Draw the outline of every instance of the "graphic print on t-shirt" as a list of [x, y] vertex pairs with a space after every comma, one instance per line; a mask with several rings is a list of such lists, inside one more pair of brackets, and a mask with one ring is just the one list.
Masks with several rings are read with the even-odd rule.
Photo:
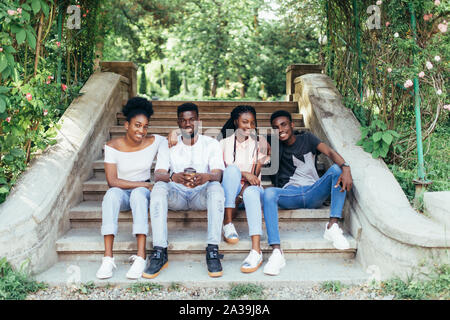
[[314, 184], [319, 178], [315, 166], [315, 158], [318, 153], [317, 146], [321, 141], [314, 135], [308, 132], [306, 132], [296, 135], [296, 140], [291, 146], [280, 145], [280, 163], [277, 180], [277, 187], [281, 187], [284, 188], [290, 185], [299, 186], [306, 186]]
[[302, 155], [304, 162], [292, 155], [293, 163], [295, 170], [293, 174], [289, 179], [289, 181], [283, 186], [286, 187], [292, 185], [298, 186], [303, 185], [310, 185], [319, 179], [315, 166], [315, 155], [313, 155], [311, 151], [307, 154]]

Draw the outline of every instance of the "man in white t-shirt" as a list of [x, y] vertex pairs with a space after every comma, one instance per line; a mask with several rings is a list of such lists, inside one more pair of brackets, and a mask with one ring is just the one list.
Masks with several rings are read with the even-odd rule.
[[176, 210], [207, 210], [208, 222], [206, 258], [208, 273], [211, 277], [220, 277], [223, 273], [220, 260], [224, 256], [219, 254], [218, 247], [221, 240], [221, 233], [224, 214], [224, 192], [220, 183], [224, 166], [221, 149], [218, 141], [210, 137], [198, 134], [198, 107], [192, 103], [186, 103], [178, 107], [177, 113], [178, 117], [178, 125], [181, 132], [177, 145], [169, 149], [167, 140], [165, 143], [165, 149], [159, 152], [155, 169], [155, 184], [151, 192], [150, 209], [153, 244], [154, 250], [143, 274], [144, 278], [154, 278], [168, 265], [167, 252], [167, 209]]

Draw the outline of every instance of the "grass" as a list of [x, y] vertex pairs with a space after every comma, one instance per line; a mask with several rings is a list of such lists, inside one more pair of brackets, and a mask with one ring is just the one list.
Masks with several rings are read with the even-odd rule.
[[394, 295], [394, 299], [413, 300], [450, 300], [450, 264], [444, 264], [442, 265], [435, 265], [429, 274], [418, 274], [410, 276], [405, 280], [403, 280], [398, 277], [382, 282], [380, 292], [386, 296], [387, 294]]
[[245, 297], [247, 297], [252, 300], [259, 300], [263, 299], [263, 292], [264, 288], [263, 286], [249, 283], [250, 284], [231, 284], [231, 288], [226, 293], [230, 299], [237, 299]]
[[346, 287], [346, 286], [339, 281], [326, 281], [322, 283], [321, 284], [321, 290], [327, 292], [339, 293], [342, 289]]
[[133, 293], [148, 292], [155, 291], [159, 291], [164, 287], [161, 285], [156, 283], [146, 282], [139, 282], [132, 284], [129, 288]]
[[19, 270], [15, 270], [11, 265], [5, 258], [1, 258], [0, 261], [0, 300], [24, 300], [29, 293], [33, 293], [48, 287], [45, 283], [37, 282], [31, 278], [26, 270], [26, 264], [22, 264]]
[[81, 283], [78, 289], [77, 290], [79, 293], [87, 295], [91, 293], [93, 289], [96, 289], [97, 287], [94, 283], [93, 281], [90, 281], [86, 283]]

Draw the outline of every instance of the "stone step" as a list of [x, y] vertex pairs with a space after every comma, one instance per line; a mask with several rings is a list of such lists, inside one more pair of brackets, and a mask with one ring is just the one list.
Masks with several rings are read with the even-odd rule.
[[[249, 105], [254, 107], [257, 113], [271, 113], [278, 110], [285, 110], [292, 113], [298, 113], [298, 102], [293, 102], [279, 101], [275, 102], [253, 101], [191, 101], [198, 106], [200, 115], [203, 113], [219, 112], [217, 113], [230, 113], [237, 105]], [[178, 106], [188, 101], [185, 101], [154, 100], [152, 103], [154, 112], [176, 112]]]
[[[354, 256], [357, 246], [355, 239], [349, 233], [343, 232], [350, 244], [350, 249], [342, 250], [335, 249], [330, 241], [325, 240], [323, 236], [325, 224], [315, 224], [296, 228], [295, 230], [282, 230], [281, 235], [281, 247], [286, 255], [294, 254], [319, 254], [324, 256], [331, 255], [343, 255], [350, 258]], [[83, 260], [96, 259], [104, 253], [104, 243], [99, 228], [84, 228], [70, 230], [56, 242], [56, 250], [60, 260]], [[181, 228], [174, 230], [169, 230], [168, 239], [168, 251], [170, 256], [177, 260], [182, 260], [189, 256], [193, 259], [204, 259], [207, 236], [207, 228]], [[129, 232], [119, 232], [115, 238], [113, 251], [118, 260], [124, 260], [128, 256], [136, 253], [137, 247], [135, 237]], [[222, 241], [219, 246], [221, 253], [226, 254], [244, 259], [251, 246], [251, 240], [247, 232], [240, 232], [240, 241], [236, 244], [232, 245]], [[261, 248], [264, 253], [272, 252], [267, 242], [266, 231], [261, 238]], [[151, 231], [147, 239], [147, 251], [150, 252], [152, 246]]]
[[[300, 223], [320, 223], [323, 225], [325, 221], [328, 221], [329, 215], [329, 207], [325, 206], [319, 209], [307, 209], [285, 210], [279, 210], [279, 220], [280, 228], [287, 229], [291, 229], [296, 225]], [[102, 219], [102, 210], [100, 201], [85, 201], [71, 209], [69, 216], [72, 228], [100, 228]], [[168, 215], [168, 229], [174, 229], [182, 227], [190, 228], [198, 226], [207, 227], [207, 214], [206, 210], [202, 211], [186, 210], [188, 211], [175, 211], [169, 210]], [[119, 228], [131, 232], [132, 220], [133, 222], [131, 211], [122, 211], [119, 215]], [[237, 228], [241, 229], [245, 234], [247, 231], [247, 220], [245, 210], [239, 210], [233, 222]], [[149, 214], [149, 222], [151, 220]]]
[[108, 285], [120, 287], [128, 287], [138, 282], [143, 283], [156, 283], [162, 285], [166, 288], [175, 283], [188, 288], [216, 287], [229, 290], [232, 284], [246, 284], [250, 283], [267, 287], [280, 288], [309, 287], [327, 281], [339, 281], [346, 285], [356, 285], [366, 283], [370, 276], [356, 260], [340, 257], [315, 258], [297, 257], [290, 255], [286, 257], [286, 265], [277, 276], [268, 276], [263, 273], [263, 269], [270, 255], [265, 253], [263, 265], [255, 273], [248, 274], [240, 273], [241, 259], [233, 259], [226, 255], [222, 261], [223, 276], [218, 278], [208, 277], [205, 260], [197, 261], [188, 260], [182, 261], [173, 260], [169, 255], [169, 266], [162, 271], [158, 277], [151, 279], [128, 280], [126, 274], [130, 267], [130, 263], [116, 261], [117, 268], [114, 272], [112, 279], [98, 280], [95, 275], [100, 265], [101, 259], [93, 261], [60, 261], [46, 271], [36, 276], [36, 280], [44, 282], [51, 286], [65, 286], [70, 284], [70, 280], [85, 283], [91, 282], [100, 287]]
[[[163, 136], [167, 136], [171, 131], [180, 128], [174, 125], [172, 126], [149, 126], [147, 134], [157, 134]], [[198, 133], [215, 138], [216, 138], [220, 131], [223, 126], [202, 126]], [[119, 137], [125, 135], [126, 129], [122, 126], [112, 126], [109, 131], [111, 138]], [[271, 131], [271, 127], [258, 127], [259, 132], [263, 134], [270, 133]], [[309, 131], [309, 129], [304, 127], [299, 127], [295, 130], [305, 131]]]
[[[154, 113], [150, 121], [150, 126], [173, 126], [177, 124], [177, 112], [168, 112], [166, 113]], [[201, 118], [203, 126], [223, 126], [230, 116], [230, 113], [202, 113]], [[271, 127], [270, 120], [271, 113], [262, 113], [257, 115], [257, 121], [258, 127]], [[293, 122], [296, 127], [304, 127], [303, 116], [300, 114], [292, 114]], [[117, 125], [123, 125], [126, 119], [122, 113], [117, 113]]]

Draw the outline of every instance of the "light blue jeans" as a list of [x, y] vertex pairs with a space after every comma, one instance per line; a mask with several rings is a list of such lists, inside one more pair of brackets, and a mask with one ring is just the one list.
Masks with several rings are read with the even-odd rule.
[[342, 171], [337, 164], [333, 164], [326, 172], [323, 176], [312, 185], [308, 186], [289, 186], [285, 188], [267, 188], [264, 193], [264, 215], [268, 237], [268, 241], [269, 245], [280, 244], [280, 239], [278, 223], [278, 206], [283, 209], [318, 208], [320, 208], [325, 200], [331, 195], [331, 200], [330, 217], [335, 218], [341, 218], [346, 195], [346, 191], [341, 192], [341, 187], [334, 188]]
[[[243, 209], [245, 207], [250, 236], [257, 235], [262, 235], [262, 213], [261, 204], [263, 200], [264, 189], [260, 186], [247, 186], [243, 193], [243, 202], [239, 205], [239, 209]], [[234, 165], [230, 165], [224, 170], [222, 184], [224, 189], [225, 197], [225, 208], [235, 208], [235, 199], [242, 189], [241, 180], [242, 175], [240, 169]]]
[[132, 229], [133, 235], [140, 234], [148, 235], [148, 213], [150, 194], [150, 190], [143, 187], [132, 189], [123, 189], [115, 187], [108, 189], [103, 199], [102, 206], [102, 218], [101, 235], [112, 235], [116, 236], [118, 231], [118, 222], [119, 212], [131, 210], [133, 218], [133, 225]]
[[153, 243], [153, 247], [157, 246], [166, 248], [168, 245], [167, 217], [168, 209], [177, 211], [184, 210], [207, 210], [208, 227], [207, 228], [207, 244], [219, 245], [221, 240], [222, 225], [224, 217], [224, 192], [222, 187], [218, 181], [209, 182], [194, 188], [188, 188], [183, 185], [172, 182], [166, 183], [159, 180], [154, 186], [152, 190], [150, 204], [150, 212]]

